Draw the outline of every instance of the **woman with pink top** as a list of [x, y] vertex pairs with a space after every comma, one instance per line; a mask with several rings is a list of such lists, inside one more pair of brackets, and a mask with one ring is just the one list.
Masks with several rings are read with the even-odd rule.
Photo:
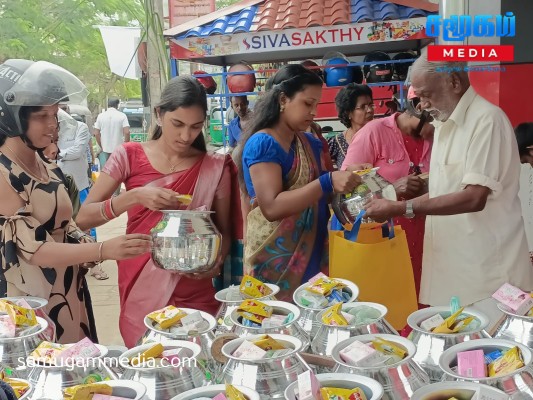
[[[427, 112], [419, 111], [418, 105], [419, 100], [409, 88], [407, 107], [403, 113], [396, 113], [388, 117], [371, 121], [362, 128], [349, 147], [342, 168], [350, 170], [352, 166], [366, 163], [379, 168], [378, 173], [384, 178], [394, 184], [398, 199], [408, 200], [424, 193], [427, 189], [427, 184], [419, 175], [429, 171], [430, 159], [434, 128], [430, 123], [432, 119]], [[417, 216], [413, 218], [399, 217], [394, 222], [402, 226], [406, 233], [412, 262], [417, 294], [419, 294], [421, 274], [425, 217]]]

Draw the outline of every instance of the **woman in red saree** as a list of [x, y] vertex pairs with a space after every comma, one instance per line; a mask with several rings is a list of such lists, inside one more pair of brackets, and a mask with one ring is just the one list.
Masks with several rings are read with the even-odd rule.
[[[150, 312], [170, 304], [215, 313], [218, 307], [214, 294], [213, 278], [220, 277], [226, 256], [230, 253], [232, 238], [242, 238], [242, 225], [238, 187], [235, 166], [229, 157], [207, 153], [202, 131], [207, 111], [206, 91], [194, 78], [183, 76], [171, 80], [164, 89], [160, 103], [156, 108], [157, 126], [150, 141], [143, 143], [126, 143], [113, 153], [79, 213], [77, 220], [83, 228], [106, 223], [105, 212], [110, 209], [112, 214], [117, 215], [127, 211], [128, 215], [127, 232], [149, 233], [162, 217], [160, 210], [184, 208], [177, 199], [177, 194], [192, 194], [192, 202], [187, 209], [193, 209], [201, 207], [214, 211], [213, 220], [222, 235], [222, 254], [218, 264], [212, 271], [202, 274], [176, 274], [154, 267], [149, 254], [119, 264], [119, 289], [121, 309], [119, 325], [125, 344], [129, 347], [134, 346], [145, 332], [144, 317]], [[110, 198], [121, 182], [125, 184], [127, 190], [116, 197]]]
[[327, 225], [329, 214], [327, 203], [332, 192], [345, 193], [352, 191], [360, 181], [357, 175], [344, 171], [328, 172], [325, 167], [321, 141], [309, 133], [303, 133], [311, 124], [321, 97], [322, 81], [315, 73], [298, 64], [293, 64], [282, 67], [271, 80], [272, 86], [259, 100], [254, 107], [254, 117], [249, 132], [245, 132], [236, 154], [236, 162], [240, 172], [241, 186], [250, 199], [251, 208], [246, 216], [246, 230], [244, 262], [245, 272], [263, 281], [277, 284], [281, 288], [277, 299], [290, 301], [294, 290], [301, 284], [320, 272], [328, 273]]

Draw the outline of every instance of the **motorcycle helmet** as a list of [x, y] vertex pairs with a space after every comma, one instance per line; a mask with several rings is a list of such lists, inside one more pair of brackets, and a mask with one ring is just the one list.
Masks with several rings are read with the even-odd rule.
[[318, 64], [315, 61], [311, 60], [304, 60], [306, 61], [302, 61], [301, 64], [302, 65], [307, 68], [314, 72], [323, 80], [324, 80], [324, 75], [322, 69], [320, 69]]
[[328, 52], [324, 57], [323, 64], [328, 67], [324, 69], [325, 78], [326, 86], [330, 87], [341, 86], [345, 86], [352, 83], [352, 73], [351, 68], [347, 66], [337, 67], [331, 67], [334, 65], [345, 65], [351, 63], [342, 53], [336, 52]]
[[11, 59], [0, 65], [0, 133], [9, 137], [21, 137], [27, 146], [37, 151], [26, 136], [21, 122], [20, 113], [23, 107], [53, 106], [61, 101], [67, 101], [78, 104], [87, 97], [88, 91], [84, 84], [70, 72], [54, 64], [43, 61], [34, 62], [29, 60]]
[[[392, 64], [386, 63], [381, 63], [379, 64], [369, 64], [364, 66], [364, 75], [367, 83], [373, 83], [388, 82], [392, 80], [393, 71]], [[368, 54], [364, 59], [364, 63], [379, 62], [383, 62], [390, 61], [391, 59], [388, 54], [380, 51], [376, 51]]]
[[217, 88], [217, 84], [213, 78], [212, 76], [198, 77], [195, 75], [200, 75], [207, 74], [207, 72], [199, 70], [193, 73], [193, 75], [198, 81], [205, 89], [207, 94], [213, 94], [216, 92]]
[[[409, 62], [393, 63], [394, 75], [394, 80], [404, 81], [407, 76], [409, 68], [413, 62]], [[413, 59], [418, 57], [412, 53], [408, 52], [402, 52], [397, 54], [393, 58], [394, 61], [398, 61], [402, 60]]]
[[[255, 73], [249, 73], [247, 74], [236, 74], [227, 76], [227, 84], [228, 88], [231, 93], [238, 93], [253, 92], [256, 85], [256, 78]], [[228, 72], [243, 72], [254, 71], [252, 67], [246, 63], [242, 62], [229, 67]]]

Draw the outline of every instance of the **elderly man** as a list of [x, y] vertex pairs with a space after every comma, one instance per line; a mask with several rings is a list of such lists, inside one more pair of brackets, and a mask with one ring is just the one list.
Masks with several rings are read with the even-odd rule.
[[420, 98], [420, 108], [428, 111], [433, 118], [436, 129], [430, 166], [429, 193], [411, 200], [399, 202], [373, 200], [367, 206], [368, 216], [379, 221], [402, 215], [411, 218], [416, 215], [427, 215], [426, 223], [420, 303], [435, 306], [449, 304], [451, 296], [458, 296], [464, 306], [471, 304], [489, 317], [493, 326], [502, 315], [491, 296], [503, 283], [508, 282], [525, 290], [533, 290], [533, 270], [530, 264], [518, 192], [519, 186], [520, 161], [513, 129], [504, 112], [478, 95], [470, 85], [465, 63], [432, 63], [427, 60], [426, 52], [412, 66], [411, 82], [415, 92]]

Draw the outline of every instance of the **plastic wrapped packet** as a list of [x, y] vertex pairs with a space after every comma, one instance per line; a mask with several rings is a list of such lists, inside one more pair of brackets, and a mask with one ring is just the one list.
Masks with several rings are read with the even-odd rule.
[[164, 350], [164, 346], [160, 343], [155, 343], [149, 348], [143, 352], [137, 355], [130, 358], [129, 361], [132, 366], [137, 366], [145, 362], [161, 357]]
[[268, 335], [264, 335], [264, 336], [257, 340], [254, 340], [252, 343], [257, 346], [266, 351], [273, 350], [282, 350], [287, 348], [282, 344]]
[[331, 278], [320, 278], [310, 285], [305, 289], [313, 293], [320, 294], [326, 296], [330, 294], [332, 290], [336, 288], [341, 289], [346, 286], [341, 282]]
[[301, 290], [297, 299], [300, 304], [305, 307], [316, 308], [320, 308], [328, 306], [329, 303], [327, 298], [325, 296], [305, 290]]
[[79, 385], [75, 386], [64, 389], [63, 393], [64, 397], [64, 400], [92, 400], [93, 395], [97, 394], [112, 395], [113, 389], [108, 385], [99, 383], [95, 384]]
[[367, 400], [367, 399], [364, 393], [360, 388], [348, 389], [328, 387], [324, 387], [320, 389], [322, 400]]
[[381, 314], [379, 310], [365, 305], [360, 306], [352, 308], [347, 312], [355, 317], [350, 323], [352, 325], [366, 325], [374, 322], [381, 318]]
[[261, 324], [264, 318], [268, 318], [272, 315], [273, 309], [272, 307], [265, 304], [256, 300], [244, 300], [237, 309], [237, 313], [242, 317], [256, 323]]
[[345, 317], [341, 314], [342, 303], [338, 303], [331, 307], [325, 311], [322, 317], [322, 322], [327, 325], [343, 326], [347, 326], [348, 322]]
[[272, 290], [265, 284], [259, 280], [247, 275], [243, 277], [240, 286], [240, 293], [246, 298], [257, 298], [266, 296], [271, 294]]
[[157, 310], [147, 315], [147, 317], [157, 323], [163, 329], [167, 329], [177, 324], [183, 317], [187, 316], [187, 313], [180, 309], [174, 306], [170, 305], [162, 309]]
[[16, 337], [16, 327], [14, 323], [9, 315], [0, 315], [0, 338], [12, 338]]
[[407, 352], [403, 349], [394, 343], [390, 341], [385, 340], [381, 338], [377, 338], [371, 342], [374, 349], [387, 356], [392, 356], [399, 357], [400, 360], [405, 358], [407, 356]]
[[45, 341], [40, 344], [30, 355], [30, 356], [34, 361], [42, 364], [55, 365], [57, 358], [61, 352], [65, 350], [66, 346], [59, 344], [51, 343]]
[[444, 323], [434, 328], [433, 333], [450, 334], [461, 332], [463, 330], [470, 324], [475, 320], [475, 317], [471, 316], [461, 320], [458, 319], [464, 310], [464, 306], [456, 312], [444, 320]]
[[34, 310], [30, 308], [25, 308], [8, 301], [3, 301], [7, 313], [11, 318], [17, 327], [30, 327], [34, 326], [38, 324]]
[[246, 398], [242, 392], [241, 392], [232, 385], [228, 384], [226, 384], [226, 391], [225, 389], [227, 399], [230, 400], [246, 400]]
[[505, 375], [515, 371], [520, 368], [524, 367], [524, 362], [519, 347], [514, 347], [509, 350], [505, 352], [503, 356], [488, 365], [488, 369], [489, 377], [495, 377]]

